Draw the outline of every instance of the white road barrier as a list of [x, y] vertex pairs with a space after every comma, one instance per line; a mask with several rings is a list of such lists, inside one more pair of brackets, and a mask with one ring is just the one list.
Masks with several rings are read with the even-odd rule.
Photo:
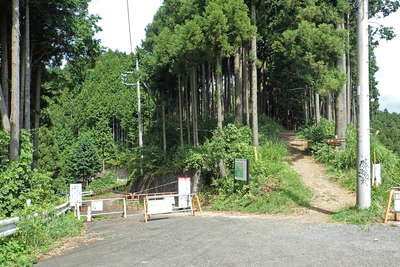
[[195, 215], [195, 212], [198, 211], [202, 212], [200, 202], [198, 196], [195, 194], [184, 194], [186, 195], [179, 194], [169, 195], [146, 196], [144, 200], [144, 219], [146, 223], [149, 220], [151, 215], [162, 214], [174, 213], [185, 212], [191, 212], [192, 215]]
[[[76, 211], [75, 213], [79, 220], [81, 215], [87, 217], [87, 221], [91, 221], [92, 217], [97, 216], [104, 215], [121, 214], [125, 219], [127, 216], [127, 207], [125, 198], [109, 198], [105, 199], [101, 199], [83, 200], [80, 206], [76, 203], [75, 207]], [[123, 205], [119, 205], [120, 202]]]

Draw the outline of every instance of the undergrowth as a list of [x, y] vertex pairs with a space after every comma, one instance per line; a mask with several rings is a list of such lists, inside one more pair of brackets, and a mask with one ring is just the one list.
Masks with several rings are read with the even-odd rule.
[[56, 217], [49, 214], [41, 213], [37, 216], [32, 216], [32, 210], [24, 210], [20, 215], [21, 221], [18, 223], [19, 231], [13, 235], [2, 239], [0, 239], [0, 266], [31, 266], [36, 263], [39, 255], [44, 254], [52, 249], [65, 238], [79, 235], [83, 226], [82, 222], [78, 220], [71, 213], [60, 217]]
[[[310, 141], [310, 148], [314, 158], [328, 167], [328, 174], [346, 188], [354, 192], [356, 191], [357, 181], [357, 175], [356, 171], [357, 163], [357, 133], [353, 126], [348, 127], [346, 134], [347, 141], [345, 149], [341, 151], [337, 151], [333, 148], [322, 142], [323, 139], [333, 137], [335, 127], [334, 123], [323, 119], [319, 125], [310, 125], [306, 126], [300, 130], [299, 134]], [[378, 163], [382, 164], [382, 185], [377, 189], [372, 189], [372, 203], [370, 208], [365, 210], [361, 210], [355, 207], [347, 207], [332, 215], [332, 219], [336, 221], [357, 224], [364, 224], [382, 221], [388, 198], [388, 191], [391, 186], [399, 186], [400, 182], [400, 161], [398, 156], [383, 146], [379, 141], [375, 134], [371, 134], [371, 163]]]

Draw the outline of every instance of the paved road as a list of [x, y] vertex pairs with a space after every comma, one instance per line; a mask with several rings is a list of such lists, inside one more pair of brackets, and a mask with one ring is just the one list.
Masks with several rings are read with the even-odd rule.
[[113, 219], [106, 221], [94, 222], [89, 229], [89, 233], [98, 233], [103, 239], [83, 244], [78, 248], [68, 251], [63, 255], [51, 258], [38, 264], [41, 267], [52, 266], [56, 267], [69, 266], [189, 266], [371, 266], [400, 266], [400, 228], [383, 225], [379, 225], [363, 228], [351, 225], [331, 224], [312, 224], [273, 218], [195, 217], [187, 216], [160, 216], [161, 219], [143, 223], [139, 217], [128, 217], [128, 219]]

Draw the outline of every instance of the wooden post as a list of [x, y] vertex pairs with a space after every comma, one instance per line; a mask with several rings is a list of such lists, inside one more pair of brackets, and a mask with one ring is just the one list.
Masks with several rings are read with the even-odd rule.
[[389, 194], [389, 198], [386, 211], [385, 214], [384, 223], [387, 223], [388, 219], [389, 213], [391, 213], [390, 211], [392, 199], [394, 191], [395, 190], [391, 189]]
[[202, 210], [201, 206], [198, 196], [199, 195], [195, 195], [196, 200], [198, 205], [199, 210], [202, 214]]

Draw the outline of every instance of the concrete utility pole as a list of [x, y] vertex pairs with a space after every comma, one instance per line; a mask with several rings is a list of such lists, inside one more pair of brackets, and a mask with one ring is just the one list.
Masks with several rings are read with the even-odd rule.
[[357, 206], [361, 209], [366, 209], [370, 207], [371, 203], [371, 190], [370, 167], [370, 129], [369, 86], [369, 60], [368, 15], [368, 0], [359, 0], [358, 5], [358, 67], [359, 71], [358, 76], [359, 125], [358, 134], [358, 169], [357, 176], [358, 174], [357, 189]]
[[[136, 86], [137, 99], [138, 119], [138, 140], [141, 156], [140, 154], [141, 162], [141, 166], [142, 164], [143, 158], [143, 154], [142, 150], [143, 146], [143, 126], [141, 108], [141, 99], [140, 84], [140, 80], [138, 75], [136, 84], [135, 83], [128, 82], [128, 75], [131, 75], [135, 72], [129, 71], [131, 72], [126, 72], [122, 74], [122, 76], [123, 84], [127, 86]], [[136, 70], [137, 76], [139, 71], [139, 66], [138, 59], [136, 59]], [[143, 174], [143, 168], [141, 167], [140, 171], [142, 176]]]
[[[136, 49], [136, 70], [137, 76], [136, 89], [137, 97], [138, 119], [138, 141], [140, 150], [140, 156], [141, 166], [140, 170], [142, 177], [143, 175], [143, 170], [142, 166], [143, 160], [143, 150], [142, 152], [143, 144], [143, 126], [141, 108], [141, 98], [140, 87], [139, 66], [138, 49]], [[133, 54], [132, 36], [131, 31], [130, 15], [129, 6], [129, 2], [130, 1], [126, 0], [127, 8], [128, 23], [129, 35], [131, 54]], [[132, 74], [134, 72], [127, 72], [123, 74], [124, 84], [128, 86], [134, 86], [134, 84], [127, 82], [127, 76], [128, 74]]]
[[[139, 147], [141, 150], [140, 155], [141, 153], [141, 164], [142, 166], [143, 160], [143, 150], [142, 152], [143, 144], [143, 124], [142, 120], [141, 103], [140, 81], [140, 80], [139, 76], [137, 78], [137, 87], [136, 85], [137, 92], [138, 120], [138, 131], [139, 131], [138, 135], [139, 143]], [[139, 75], [139, 65], [138, 52], [136, 55], [136, 71], [138, 75]], [[140, 172], [141, 170], [141, 174], [143, 177], [143, 168], [141, 167]]]

